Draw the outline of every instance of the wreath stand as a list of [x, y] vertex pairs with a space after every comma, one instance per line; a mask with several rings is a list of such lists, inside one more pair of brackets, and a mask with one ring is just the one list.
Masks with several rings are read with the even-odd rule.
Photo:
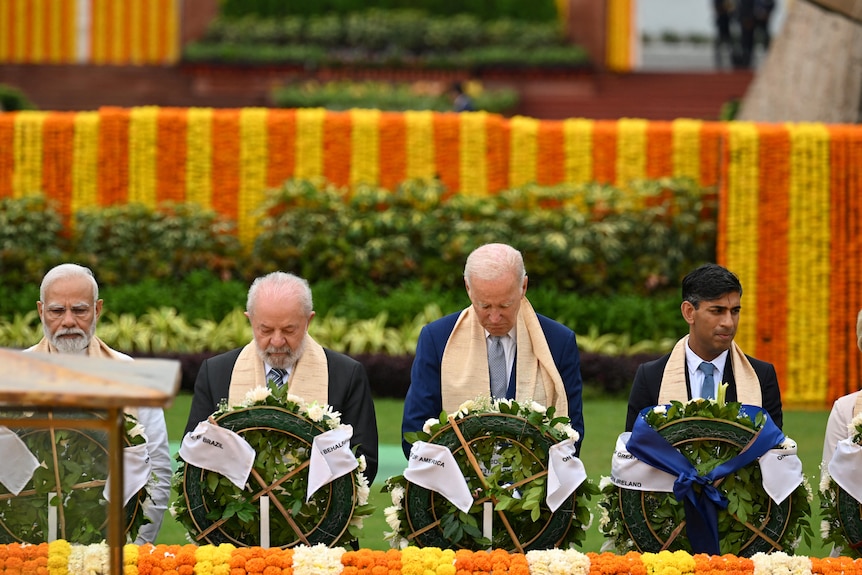
[[[545, 481], [548, 474], [547, 454], [554, 441], [521, 416], [499, 413], [470, 414], [459, 420], [449, 415], [448, 425], [439, 430], [429, 441], [449, 448], [453, 455], [466, 457], [474, 484], [479, 485], [485, 494], [474, 497], [474, 505], [483, 504], [483, 520], [487, 526], [490, 518], [488, 503], [496, 506], [497, 498], [491, 493], [483, 470], [474, 453], [476, 445], [488, 441], [504, 443], [517, 447], [524, 455], [524, 465], [534, 464], [540, 469], [519, 483], [506, 486], [508, 492], [538, 480]], [[466, 548], [449, 538], [441, 524], [440, 511], [451, 505], [444, 497], [431, 490], [408, 482], [404, 504], [411, 532], [408, 538], [421, 547]], [[556, 512], [550, 513], [541, 524], [536, 524], [536, 532], [526, 535], [514, 527], [512, 517], [505, 511], [494, 512], [504, 527], [509, 538], [509, 544], [496, 546], [520, 553], [535, 549], [550, 549], [556, 547], [572, 526], [577, 497], [573, 493]], [[545, 454], [544, 460], [536, 455], [537, 451]], [[525, 444], [526, 440], [532, 442], [530, 448]]]
[[[9, 415], [0, 416], [0, 425], [53, 430], [58, 423], [54, 416], [55, 410], [64, 412], [62, 427], [79, 429], [99, 429], [107, 433], [110, 481], [110, 500], [108, 504], [108, 540], [111, 574], [122, 575], [124, 534], [123, 476], [124, 407], [169, 407], [179, 389], [181, 368], [176, 360], [146, 359], [129, 362], [64, 354], [23, 353], [17, 350], [0, 349], [0, 363], [4, 368], [0, 374], [0, 403]], [[98, 412], [105, 418], [85, 417], [84, 411]], [[15, 413], [35, 412], [32, 417], [11, 417]]]

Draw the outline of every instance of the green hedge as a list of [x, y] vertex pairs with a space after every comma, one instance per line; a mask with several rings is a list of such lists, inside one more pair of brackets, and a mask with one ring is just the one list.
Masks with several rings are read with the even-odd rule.
[[491, 2], [484, 0], [326, 0], [304, 1], [269, 0], [221, 0], [220, 12], [225, 18], [236, 19], [251, 16], [266, 18], [275, 18], [293, 15], [321, 15], [331, 13], [343, 14], [362, 10], [373, 7], [387, 10], [400, 9], [419, 9], [435, 15], [451, 15], [467, 13], [486, 20], [504, 17], [529, 21], [548, 21], [558, 19], [555, 0], [542, 0], [531, 2], [520, 0], [495, 0]]
[[714, 196], [687, 181], [651, 181], [635, 183], [630, 191], [599, 185], [546, 187], [528, 186], [481, 198], [449, 193], [439, 182], [406, 182], [393, 191], [364, 185], [349, 191], [321, 182], [293, 180], [270, 192], [260, 208], [259, 230], [253, 246], [241, 246], [235, 236], [235, 224], [193, 205], [166, 205], [153, 209], [135, 204], [82, 210], [74, 215], [74, 226], [63, 230], [54, 207], [41, 198], [0, 199], [0, 267], [5, 291], [37, 283], [45, 270], [61, 261], [76, 261], [95, 269], [103, 286], [181, 279], [198, 270], [210, 270], [219, 278], [247, 281], [276, 268], [298, 273], [313, 283], [330, 282], [344, 290], [358, 285], [385, 294], [412, 280], [425, 287], [461, 288], [463, 262], [472, 249], [487, 242], [505, 242], [517, 246], [524, 254], [533, 287], [575, 292], [582, 295], [649, 294], [676, 286], [680, 278], [697, 264], [714, 260], [715, 233]]
[[419, 9], [390, 10], [372, 9], [347, 14], [333, 13], [263, 18], [251, 15], [236, 19], [221, 17], [212, 21], [202, 39], [185, 46], [182, 59], [187, 62], [238, 62], [295, 65], [312, 69], [318, 67], [363, 67], [457, 69], [476, 70], [513, 66], [581, 68], [589, 63], [589, 56], [582, 47], [572, 44], [566, 37], [564, 27], [556, 20], [538, 21], [506, 16], [502, 13], [487, 21], [473, 14], [435, 15]]

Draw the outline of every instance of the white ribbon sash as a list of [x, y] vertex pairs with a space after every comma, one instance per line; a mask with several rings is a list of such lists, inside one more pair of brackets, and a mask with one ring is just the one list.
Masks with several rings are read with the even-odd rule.
[[342, 425], [337, 428], [315, 436], [312, 443], [307, 490], [307, 501], [311, 499], [314, 493], [322, 486], [352, 471], [357, 468], [358, 462], [351, 450], [350, 441], [353, 434], [353, 427], [349, 425]]
[[574, 438], [570, 438], [552, 446], [549, 450], [548, 487], [546, 501], [551, 511], [555, 512], [563, 503], [580, 485], [587, 477], [583, 463], [577, 456]]
[[444, 446], [420, 441], [416, 441], [411, 448], [408, 465], [404, 472], [404, 476], [408, 481], [441, 494], [462, 511], [468, 512], [473, 503], [473, 499], [465, 479], [450, 450]]
[[846, 438], [838, 442], [835, 452], [828, 466], [829, 473], [835, 482], [858, 502], [862, 503], [862, 482], [860, 478], [862, 474], [862, 446], [852, 442], [850, 438]]
[[35, 470], [39, 467], [40, 463], [30, 451], [18, 435], [6, 427], [0, 427], [0, 453], [7, 463], [15, 463], [0, 466], [0, 483], [12, 494], [16, 496], [21, 492], [30, 480]]
[[[129, 500], [145, 486], [151, 475], [151, 466], [148, 445], [145, 443], [140, 445], [125, 447], [123, 451], [123, 505], [128, 504]], [[104, 488], [103, 495], [106, 500], [110, 501], [110, 473]]]
[[225, 428], [202, 421], [197, 426], [194, 431], [186, 434], [179, 450], [179, 454], [185, 462], [194, 466], [221, 474], [226, 477], [240, 489], [244, 488], [253, 465], [256, 454], [254, 448], [244, 439], [236, 433]]

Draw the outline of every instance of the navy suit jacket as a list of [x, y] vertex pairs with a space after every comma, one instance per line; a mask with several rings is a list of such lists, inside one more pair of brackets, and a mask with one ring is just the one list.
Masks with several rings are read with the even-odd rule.
[[[626, 431], [631, 431], [638, 415], [642, 409], [657, 405], [660, 387], [666, 365], [671, 357], [669, 353], [660, 358], [640, 365], [637, 370], [629, 397], [626, 424]], [[773, 365], [746, 355], [759, 380], [762, 398], [762, 406], [780, 429], [783, 425], [783, 418], [780, 391], [776, 372]], [[726, 401], [730, 402], [737, 401], [737, 391], [732, 363], [728, 356], [722, 381], [729, 384], [726, 393]], [[692, 399], [688, 370], [686, 365], [685, 374], [688, 391], [688, 399]]]
[[[417, 344], [415, 357], [411, 371], [411, 382], [405, 399], [401, 433], [420, 431], [428, 419], [439, 417], [442, 411], [441, 368], [443, 353], [450, 335], [461, 312], [456, 312], [430, 323], [422, 328]], [[579, 354], [575, 333], [567, 327], [546, 317], [537, 314], [539, 322], [564, 385], [568, 402], [568, 415], [572, 427], [581, 435], [577, 446], [578, 450], [584, 434], [584, 423], [582, 409], [582, 385]], [[510, 376], [508, 397], [513, 400], [516, 391], [515, 368]], [[409, 457], [410, 444], [403, 440], [402, 445], [405, 455]], [[476, 395], [489, 392], [489, 390], [477, 390]]]
[[[347, 356], [324, 348], [328, 366], [328, 404], [336, 411], [341, 412], [341, 423], [353, 425], [351, 445], [356, 446], [356, 454], [365, 456], [367, 466], [364, 474], [370, 485], [374, 481], [378, 467], [378, 436], [375, 412], [368, 377], [362, 364]], [[185, 433], [192, 432], [199, 422], [205, 420], [217, 410], [220, 402], [228, 398], [232, 372], [242, 347], [204, 360], [196, 379], [193, 398]]]

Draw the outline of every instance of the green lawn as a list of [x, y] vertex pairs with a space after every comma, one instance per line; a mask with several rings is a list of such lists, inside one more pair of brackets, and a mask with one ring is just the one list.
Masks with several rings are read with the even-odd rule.
[[[380, 493], [384, 478], [402, 471], [406, 462], [400, 449], [400, 427], [403, 401], [390, 399], [378, 399], [375, 403], [381, 449], [381, 470], [372, 489], [371, 501], [377, 508], [375, 514], [365, 520], [362, 546], [374, 549], [388, 549], [388, 544], [381, 535], [389, 529], [383, 517], [383, 509], [390, 504], [388, 494]], [[584, 414], [586, 431], [581, 456], [591, 480], [597, 483], [601, 477], [610, 474], [610, 460], [617, 436], [625, 428], [626, 402], [620, 399], [589, 399], [585, 400]], [[784, 431], [797, 442], [805, 473], [813, 489], [817, 490], [823, 438], [828, 410], [794, 410], [785, 412]], [[179, 442], [186, 422], [191, 396], [185, 393], [178, 396], [170, 409], [166, 412], [169, 436], [172, 442]], [[819, 538], [819, 524], [818, 499], [816, 495], [812, 505], [815, 515], [813, 519], [816, 540], [811, 547], [803, 544], [796, 550], [797, 554], [823, 557], [829, 554]], [[157, 542], [162, 543], [186, 543], [186, 534], [182, 527], [167, 514]], [[598, 551], [603, 541], [595, 521], [588, 531], [583, 551]]]

